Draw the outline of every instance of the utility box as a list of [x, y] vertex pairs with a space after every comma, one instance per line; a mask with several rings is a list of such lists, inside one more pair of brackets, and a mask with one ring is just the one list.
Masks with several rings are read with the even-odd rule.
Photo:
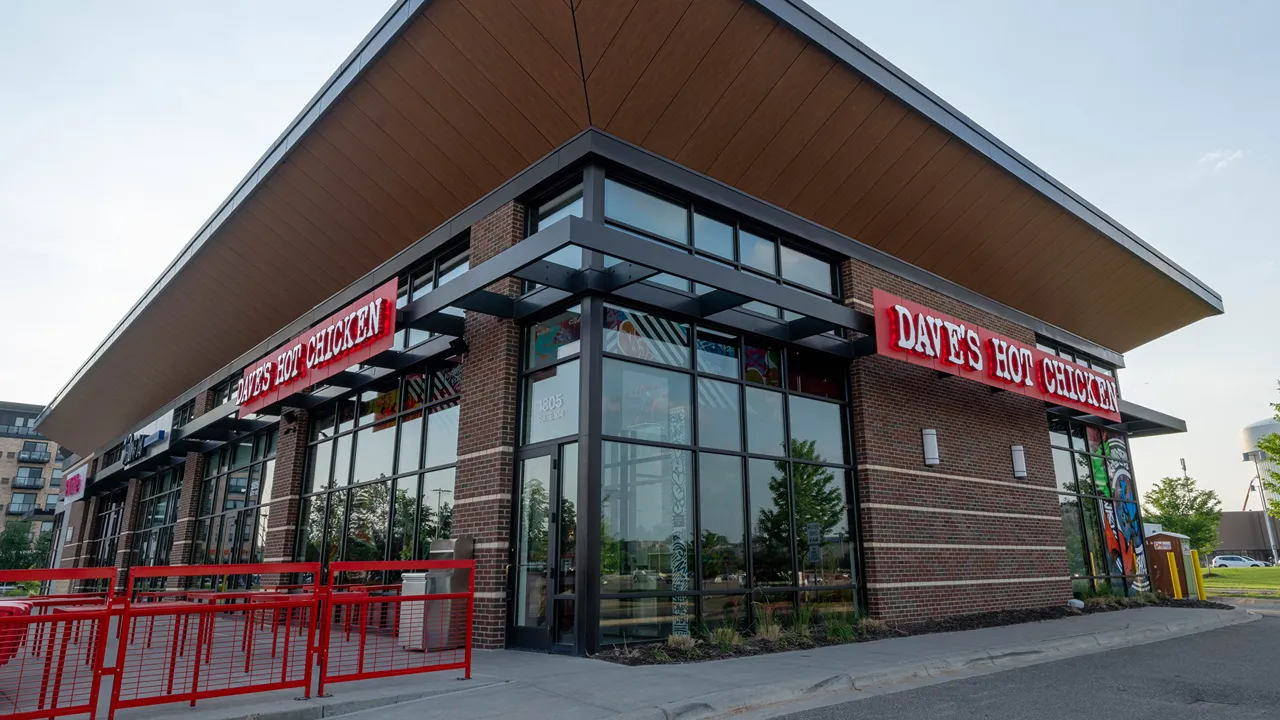
[[[437, 651], [457, 649], [465, 644], [465, 629], [458, 624], [464, 620], [455, 616], [455, 610], [464, 610], [466, 601], [462, 599], [443, 599], [400, 602], [399, 615], [400, 636], [406, 650]], [[403, 573], [401, 597], [464, 593], [470, 588], [470, 570], [463, 568]], [[473, 560], [474, 541], [469, 537], [433, 540], [429, 550], [429, 561]]]
[[[1165, 531], [1161, 531], [1148, 536], [1144, 544], [1149, 572], [1154, 589], [1171, 597], [1175, 597], [1174, 578], [1178, 580], [1181, 595], [1184, 599], [1197, 597], [1196, 568], [1191, 558], [1191, 548], [1188, 536]], [[1169, 561], [1169, 553], [1173, 553], [1174, 565], [1171, 572]]]

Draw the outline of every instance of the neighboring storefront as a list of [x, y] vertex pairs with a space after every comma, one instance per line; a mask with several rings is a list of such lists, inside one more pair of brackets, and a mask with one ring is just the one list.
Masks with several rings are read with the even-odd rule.
[[[672, 153], [591, 128], [531, 156], [436, 186], [406, 163], [390, 168], [391, 145], [342, 150], [345, 160], [301, 149], [280, 182], [248, 199], [260, 259], [240, 271], [273, 281], [250, 286], [191, 339], [219, 359], [188, 384], [156, 376], [168, 392], [134, 422], [116, 422], [112, 406], [83, 423], [68, 414], [97, 376], [79, 375], [45, 416], [52, 437], [97, 444], [71, 565], [247, 564], [306, 561], [425, 559], [434, 540], [465, 536], [475, 540], [477, 644], [581, 652], [809, 608], [905, 621], [976, 611], [1063, 604], [1074, 593], [1133, 593], [1149, 587], [1129, 438], [1186, 429], [1181, 421], [1127, 402], [1116, 374], [1126, 350], [1174, 327], [1112, 314], [1076, 287], [1116, 241], [1078, 220], [1090, 207], [1030, 200], [983, 224], [950, 204], [986, 161], [975, 155], [934, 170], [935, 197], [907, 207], [909, 159], [839, 157], [870, 178], [861, 191], [808, 179], [784, 203], [785, 172], [696, 166], [698, 152]], [[353, 195], [320, 206], [312, 180], [347, 162]], [[1063, 256], [1055, 274], [1049, 228], [1092, 242], [1093, 256]], [[1220, 306], [1212, 292], [1161, 274], [1180, 302]], [[387, 58], [412, 65], [423, 47], [391, 35]], [[360, 102], [388, 104], [425, 122], [411, 98], [365, 95]], [[1112, 272], [1175, 273], [1145, 254]], [[178, 339], [157, 338], [167, 359], [149, 358], [180, 375]], [[465, 205], [443, 201], [480, 176], [490, 182]], [[284, 315], [295, 281], [313, 295]], [[724, 162], [748, 162], [752, 147], [725, 148]], [[491, 139], [520, 143], [511, 117]], [[385, 220], [398, 231], [398, 246], [372, 228]], [[428, 3], [424, 12], [438, 23], [448, 3]], [[419, 145], [413, 162], [443, 171]], [[452, 211], [429, 221], [422, 202]], [[891, 217], [882, 242], [860, 242], [871, 235]], [[931, 247], [909, 245], [921, 233], [933, 233]], [[1007, 195], [1022, 179], [999, 174]], [[94, 354], [126, 352], [121, 339]], [[304, 223], [308, 239], [283, 239]]]

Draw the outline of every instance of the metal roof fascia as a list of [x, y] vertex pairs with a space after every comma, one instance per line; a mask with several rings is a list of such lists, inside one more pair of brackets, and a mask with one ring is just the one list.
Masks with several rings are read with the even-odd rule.
[[1225, 312], [1221, 295], [1108, 215], [1075, 193], [898, 68], [801, 0], [754, 0], [758, 5], [814, 43], [822, 46], [898, 99], [938, 124], [1013, 175], [1189, 290], [1220, 313]]
[[161, 274], [62, 387], [36, 420], [37, 427], [66, 394], [133, 321], [203, 247], [205, 243], [270, 173], [300, 139], [306, 135], [335, 100], [340, 97], [401, 31], [428, 0], [399, 0], [384, 15], [288, 126]]

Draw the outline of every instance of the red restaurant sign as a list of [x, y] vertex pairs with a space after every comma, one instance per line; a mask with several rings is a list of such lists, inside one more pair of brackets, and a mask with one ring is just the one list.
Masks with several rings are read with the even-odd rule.
[[881, 354], [954, 375], [970, 378], [988, 385], [1119, 422], [1118, 395], [1114, 379], [1030, 346], [875, 288], [873, 295], [876, 318], [877, 351]]
[[245, 416], [321, 381], [392, 347], [395, 333], [394, 321], [397, 290], [397, 282], [394, 278], [245, 369], [237, 390], [240, 417]]

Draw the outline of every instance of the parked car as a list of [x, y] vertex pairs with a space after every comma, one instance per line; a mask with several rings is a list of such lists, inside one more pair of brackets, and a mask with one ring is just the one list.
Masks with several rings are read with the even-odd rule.
[[1256, 560], [1247, 556], [1231, 555], [1224, 555], [1213, 558], [1211, 565], [1212, 568], [1264, 567], [1269, 566], [1266, 561]]

